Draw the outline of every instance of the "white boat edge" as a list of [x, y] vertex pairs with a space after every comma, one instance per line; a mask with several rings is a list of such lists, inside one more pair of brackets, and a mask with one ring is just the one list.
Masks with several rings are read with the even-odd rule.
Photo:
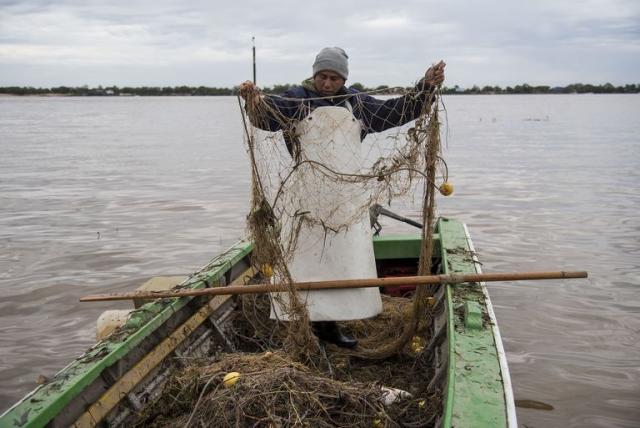
[[[500, 368], [504, 388], [507, 422], [508, 428], [518, 428], [513, 389], [505, 351], [498, 325], [485, 282], [481, 282], [480, 285], [485, 298], [487, 311], [491, 321], [493, 334], [494, 339], [499, 360]], [[466, 223], [463, 223], [466, 238], [474, 263], [475, 269], [477, 273], [482, 273], [481, 264], [478, 258]]]

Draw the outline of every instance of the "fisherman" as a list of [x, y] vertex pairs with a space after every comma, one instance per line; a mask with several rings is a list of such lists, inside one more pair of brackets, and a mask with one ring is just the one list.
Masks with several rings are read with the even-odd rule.
[[239, 87], [239, 93], [246, 102], [246, 109], [253, 124], [259, 128], [271, 131], [277, 131], [283, 128], [282, 120], [265, 109], [260, 109], [260, 103], [264, 102], [286, 118], [300, 120], [317, 107], [328, 106], [339, 106], [348, 108], [361, 123], [361, 140], [369, 133], [379, 132], [395, 127], [400, 126], [417, 118], [422, 111], [425, 101], [432, 99], [430, 95], [445, 79], [444, 71], [446, 64], [442, 61], [428, 68], [423, 78], [416, 84], [414, 92], [398, 97], [386, 100], [377, 99], [352, 87], [348, 89], [345, 85], [349, 74], [347, 53], [339, 47], [326, 47], [318, 53], [313, 64], [313, 73], [312, 78], [278, 96], [263, 95], [252, 81], [244, 81]]
[[[417, 118], [423, 110], [426, 102], [432, 102], [435, 89], [443, 82], [445, 65], [443, 61], [429, 68], [412, 91], [403, 96], [385, 100], [378, 99], [352, 88], [344, 87], [348, 77], [348, 56], [340, 47], [328, 47], [321, 50], [314, 60], [312, 78], [279, 96], [263, 95], [251, 81], [240, 84], [239, 92], [246, 102], [245, 108], [252, 123], [258, 128], [270, 131], [282, 130], [290, 154], [295, 157], [307, 139], [309, 155], [323, 156], [325, 142], [330, 140], [334, 143], [342, 138], [343, 134], [359, 135], [361, 141], [368, 134], [400, 126]], [[295, 281], [366, 278], [376, 276], [369, 221], [367, 216], [350, 226], [347, 231], [334, 235], [325, 246], [326, 231], [308, 229], [301, 232], [296, 250], [289, 267]], [[320, 290], [306, 293], [302, 299], [307, 305], [314, 332], [322, 340], [342, 347], [351, 348], [357, 345], [357, 340], [340, 330], [336, 321], [370, 318], [380, 313], [382, 306], [379, 291], [376, 287], [345, 290]], [[318, 128], [308, 128], [305, 136], [300, 134], [301, 120], [314, 114], [321, 107], [343, 107], [348, 109], [347, 115], [358, 120], [343, 122], [348, 129], [334, 135], [318, 135]], [[327, 201], [342, 191], [326, 188], [327, 182], [316, 181], [315, 195], [325, 192]], [[272, 318], [287, 319], [286, 311], [275, 302], [272, 295]], [[344, 112], [325, 110], [324, 117], [335, 118], [346, 117]], [[366, 260], [350, 260], [353, 254], [363, 255]], [[306, 185], [316, 180], [315, 175], [307, 176]], [[355, 144], [351, 141], [344, 141], [344, 147]], [[334, 158], [341, 159], [343, 155], [336, 153]], [[301, 194], [301, 205], [307, 204]], [[354, 202], [352, 207], [357, 207], [359, 202]], [[296, 172], [303, 174], [301, 167]]]

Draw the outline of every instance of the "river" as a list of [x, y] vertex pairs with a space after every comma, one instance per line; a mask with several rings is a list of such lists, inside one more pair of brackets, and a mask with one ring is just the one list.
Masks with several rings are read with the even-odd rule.
[[[249, 196], [249, 166], [242, 142], [242, 127], [237, 101], [232, 97], [104, 97], [88, 98], [0, 97], [0, 412], [36, 386], [38, 375], [51, 376], [95, 342], [95, 321], [106, 308], [127, 308], [128, 303], [78, 303], [78, 297], [93, 293], [130, 290], [155, 275], [184, 275], [194, 271], [243, 235]], [[445, 98], [447, 124], [445, 157], [456, 191], [450, 198], [438, 198], [438, 214], [466, 221], [485, 271], [588, 270], [589, 279], [543, 282], [493, 283], [488, 286], [506, 348], [516, 399], [540, 401], [553, 406], [553, 410], [517, 408], [520, 427], [634, 427], [640, 424], [640, 121], [640, 95], [555, 95], [451, 96]], [[383, 233], [409, 231], [408, 227], [385, 219]], [[409, 203], [397, 208], [407, 215], [417, 217], [418, 209]]]

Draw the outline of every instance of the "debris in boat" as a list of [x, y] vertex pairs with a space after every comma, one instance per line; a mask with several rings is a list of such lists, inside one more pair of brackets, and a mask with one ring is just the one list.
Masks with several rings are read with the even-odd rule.
[[[331, 378], [325, 373], [294, 361], [282, 352], [278, 351], [267, 357], [263, 354], [223, 354], [211, 360], [197, 361], [172, 377], [162, 397], [137, 420], [136, 426], [168, 427], [185, 426], [372, 426], [379, 419], [381, 426], [428, 426], [433, 419], [437, 407], [424, 403], [435, 403], [434, 397], [415, 397], [404, 389], [381, 386], [376, 382], [359, 381], [346, 377]], [[245, 373], [232, 388], [224, 387], [221, 380], [230, 367]]]
[[424, 348], [425, 346], [425, 341], [422, 337], [416, 336], [414, 336], [411, 342], [410, 348], [413, 353], [416, 354], [420, 353]]
[[397, 400], [401, 398], [410, 398], [413, 396], [409, 392], [396, 388], [392, 388], [383, 386], [381, 387], [382, 395], [382, 400], [385, 406], [389, 406], [393, 404]]
[[[433, 374], [430, 358], [423, 353], [417, 355], [407, 346], [394, 356], [380, 360], [363, 359], [333, 345], [326, 346], [326, 364], [314, 366], [297, 361], [279, 348], [286, 335], [286, 325], [270, 319], [268, 296], [240, 296], [232, 327], [237, 332], [235, 345], [241, 352], [220, 354], [208, 359], [192, 360], [181, 370], [174, 372], [160, 398], [137, 420], [137, 426], [224, 426], [232, 425], [243, 426], [293, 426], [307, 424], [311, 426], [375, 426], [377, 419], [380, 427], [405, 426], [431, 426], [440, 409], [441, 397], [436, 393], [427, 391], [428, 380]], [[411, 300], [404, 298], [383, 296], [383, 313], [376, 318], [345, 323], [350, 332], [363, 341], [366, 346], [374, 347], [397, 338], [398, 328], [411, 314]], [[230, 378], [234, 372], [240, 374], [232, 388], [227, 387], [224, 380]]]

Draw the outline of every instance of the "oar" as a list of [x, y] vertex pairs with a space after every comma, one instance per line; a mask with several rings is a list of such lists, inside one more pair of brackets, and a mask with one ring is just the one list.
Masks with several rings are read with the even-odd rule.
[[[395, 287], [405, 285], [444, 284], [453, 284], [469, 282], [484, 282], [530, 280], [542, 280], [580, 278], [586, 278], [588, 275], [586, 271], [554, 271], [548, 272], [487, 273], [477, 274], [460, 274], [396, 277], [303, 282], [294, 283], [295, 288], [300, 291], [376, 287]], [[158, 291], [144, 291], [124, 293], [111, 293], [86, 296], [79, 299], [82, 302], [140, 299], [154, 299], [178, 297], [252, 294], [287, 291], [289, 286], [285, 283], [269, 284], [259, 284], [243, 286], [223, 286], [211, 288]]]

